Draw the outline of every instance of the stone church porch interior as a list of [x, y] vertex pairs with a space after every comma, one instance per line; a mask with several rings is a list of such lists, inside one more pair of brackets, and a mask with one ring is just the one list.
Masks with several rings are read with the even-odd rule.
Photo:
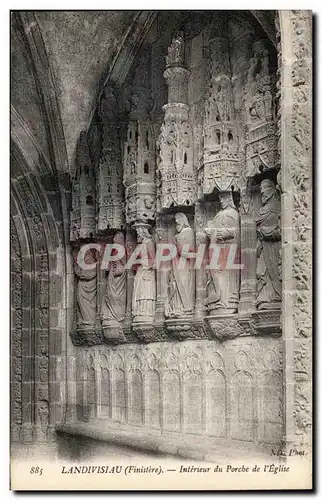
[[[306, 11], [44, 11], [11, 13], [11, 450], [31, 456], [36, 449], [55, 457], [131, 456], [149, 453], [218, 463], [228, 457], [267, 457], [275, 449], [311, 444], [311, 221], [311, 50], [311, 15]], [[178, 257], [202, 245], [211, 256], [211, 245], [236, 246], [242, 269], [225, 267], [220, 259], [218, 269], [195, 268], [189, 255], [182, 270], [174, 259], [165, 272], [149, 264], [127, 269], [126, 260], [141, 243], [152, 261], [158, 244], [174, 244]], [[92, 269], [81, 268], [76, 256], [85, 244], [122, 244], [126, 255], [102, 269], [100, 251], [87, 251], [85, 261]]]

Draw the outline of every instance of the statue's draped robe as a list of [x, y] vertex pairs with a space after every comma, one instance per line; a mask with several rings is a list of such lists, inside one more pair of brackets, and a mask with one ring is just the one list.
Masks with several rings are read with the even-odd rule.
[[102, 323], [103, 327], [107, 325], [111, 325], [114, 323], [120, 324], [125, 318], [126, 306], [126, 278], [125, 261], [124, 259], [120, 261], [111, 262], [106, 284], [106, 288], [102, 303], [101, 310]]
[[154, 242], [150, 239], [146, 238], [143, 242], [146, 246], [148, 257], [148, 262], [144, 263], [138, 267], [134, 280], [132, 303], [132, 314], [136, 321], [153, 321], [155, 311], [156, 291], [155, 269], [154, 268], [155, 253]]
[[[220, 245], [224, 247], [220, 249], [219, 257], [217, 263], [218, 269], [209, 269], [208, 292], [206, 302], [210, 310], [214, 309], [229, 310], [229, 312], [236, 312], [238, 307], [240, 279], [240, 269], [229, 269], [227, 265], [229, 253], [230, 251], [234, 252], [231, 261], [235, 264], [239, 264], [240, 246], [240, 220], [238, 211], [234, 208], [229, 206], [218, 213], [213, 220], [209, 222], [206, 231], [210, 239], [210, 245]], [[209, 264], [214, 251], [210, 248], [209, 253]], [[222, 234], [222, 239], [217, 236], [218, 228]], [[236, 247], [230, 247], [233, 243]]]
[[257, 264], [257, 290], [256, 305], [259, 309], [272, 308], [281, 302], [281, 295], [282, 291], [281, 284], [281, 280], [279, 275], [280, 253], [280, 209], [279, 202], [274, 196], [265, 205], [260, 208], [259, 214], [255, 219], [259, 241], [259, 252]]
[[[176, 234], [175, 239], [177, 250], [177, 257], [172, 262], [172, 271], [170, 277], [170, 286], [168, 316], [173, 316], [175, 317], [190, 314], [193, 312], [194, 300], [194, 260], [185, 257], [187, 252], [194, 252], [194, 234], [191, 228], [186, 227], [181, 230], [181, 232]], [[182, 268], [178, 268], [180, 257], [185, 264]]]
[[76, 294], [77, 306], [77, 321], [78, 327], [82, 327], [87, 328], [95, 326], [96, 318], [97, 285], [97, 280], [96, 278], [97, 272], [96, 268], [92, 270], [87, 270], [83, 269], [77, 265], [75, 265], [75, 273], [78, 278]]

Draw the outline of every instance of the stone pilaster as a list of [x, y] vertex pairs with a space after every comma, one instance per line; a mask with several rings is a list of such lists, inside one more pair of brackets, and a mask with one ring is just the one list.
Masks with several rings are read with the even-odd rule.
[[281, 157], [282, 219], [282, 248], [283, 294], [282, 312], [283, 324], [284, 382], [285, 444], [311, 443], [312, 406], [312, 350], [311, 346], [312, 324], [312, 181], [311, 173], [312, 161], [312, 16], [310, 11], [284, 11], [279, 11], [280, 37], [279, 43], [280, 57], [280, 107]]
[[249, 186], [245, 185], [241, 187], [240, 215], [241, 227], [241, 263], [243, 267], [241, 270], [241, 281], [239, 307], [238, 310], [241, 315], [248, 315], [255, 310], [256, 280], [256, 245], [257, 239], [253, 211], [253, 200], [251, 191]]
[[[204, 302], [206, 295], [206, 282], [207, 282], [205, 265], [206, 263], [206, 259], [204, 259], [203, 265], [195, 271], [196, 275], [196, 289], [195, 312], [195, 318], [201, 320], [206, 316], [207, 312]], [[196, 203], [195, 212], [195, 227], [196, 233], [195, 237], [196, 241], [196, 252], [203, 244], [205, 249], [205, 256], [206, 254], [206, 250], [207, 236], [204, 230], [204, 222], [205, 218], [204, 209], [200, 203]]]

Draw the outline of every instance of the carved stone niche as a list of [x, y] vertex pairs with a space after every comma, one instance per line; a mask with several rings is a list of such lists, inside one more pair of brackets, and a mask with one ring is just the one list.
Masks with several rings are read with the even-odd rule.
[[193, 162], [193, 138], [192, 129], [189, 119], [188, 92], [188, 80], [190, 72], [184, 66], [184, 42], [182, 37], [178, 36], [172, 40], [166, 59], [166, 69], [164, 74], [168, 87], [168, 103], [163, 106], [165, 113], [164, 120], [158, 140], [159, 159], [158, 168], [158, 197], [160, 201], [160, 207], [164, 209], [176, 206], [190, 206], [194, 204], [196, 197], [196, 183]]
[[[88, 250], [81, 259], [79, 253], [82, 249], [82, 245], [75, 245], [72, 251], [74, 263], [75, 289], [75, 335], [72, 337], [81, 339], [86, 338], [88, 334], [95, 335], [97, 324], [97, 253], [93, 250]], [[85, 268], [85, 264], [89, 268]]]
[[205, 231], [209, 239], [209, 245], [208, 254], [209, 266], [207, 270], [206, 297], [205, 302], [209, 316], [228, 316], [237, 314], [240, 290], [240, 216], [234, 202], [232, 191], [219, 192], [220, 208], [214, 217], [206, 222]]
[[[122, 258], [116, 261], [110, 262], [108, 269], [104, 270], [101, 269], [101, 282], [100, 284], [102, 292], [100, 298], [100, 318], [104, 337], [107, 343], [119, 343], [125, 341], [123, 330], [123, 325], [126, 317], [127, 295], [127, 283], [126, 254]], [[109, 243], [118, 244], [125, 249], [125, 237], [122, 231], [118, 231], [109, 239]]]
[[279, 166], [279, 161], [277, 153], [277, 135], [276, 114], [274, 98], [274, 79], [270, 71], [269, 51], [265, 40], [258, 40], [253, 45], [253, 54], [248, 71], [244, 99], [245, 106], [246, 170], [246, 174], [248, 178], [265, 171]]
[[76, 172], [72, 182], [72, 210], [70, 216], [70, 239], [73, 243], [81, 239], [86, 239], [95, 237], [96, 231], [95, 195], [96, 186], [95, 181], [95, 173], [90, 159], [86, 133], [81, 132], [76, 151]]
[[170, 338], [174, 338], [182, 340], [186, 338], [203, 338], [205, 334], [202, 323], [199, 324], [194, 318], [195, 306], [195, 291], [196, 285], [195, 274], [195, 259], [189, 258], [188, 253], [195, 252], [195, 236], [193, 226], [193, 215], [181, 212], [175, 212], [168, 223], [168, 241], [174, 243], [177, 249], [176, 256], [170, 263], [170, 269], [167, 269], [166, 295], [165, 308], [165, 327]]
[[227, 22], [224, 17], [220, 22], [213, 20], [207, 48], [209, 74], [208, 95], [205, 101], [204, 132], [204, 150], [202, 166], [199, 170], [199, 175], [201, 186], [201, 195], [211, 194], [215, 188], [221, 191], [226, 191], [232, 188], [239, 189], [239, 173], [241, 160], [239, 152], [238, 125], [234, 105], [227, 36], [228, 30]]
[[282, 301], [281, 249], [281, 233], [280, 220], [281, 216], [280, 195], [273, 179], [264, 178], [260, 183], [261, 206], [256, 214], [255, 219], [257, 238], [256, 255], [257, 259], [256, 274], [257, 281], [256, 300], [256, 307], [257, 311], [255, 315], [256, 318], [264, 317], [262, 318], [270, 317], [267, 311], [273, 312], [273, 316], [280, 316]]
[[141, 254], [141, 261], [136, 270], [133, 286], [132, 303], [132, 311], [133, 325], [152, 325], [154, 321], [156, 300], [156, 274], [154, 266], [155, 258], [155, 244], [154, 239], [151, 233], [151, 226], [141, 222], [135, 224], [134, 227], [137, 233], [137, 237], [138, 245], [142, 247]]
[[238, 322], [238, 318], [234, 315], [226, 316], [215, 316], [211, 316], [205, 317], [205, 327], [209, 337], [218, 340], [222, 341], [235, 338], [238, 336], [242, 335], [245, 331], [242, 325]]

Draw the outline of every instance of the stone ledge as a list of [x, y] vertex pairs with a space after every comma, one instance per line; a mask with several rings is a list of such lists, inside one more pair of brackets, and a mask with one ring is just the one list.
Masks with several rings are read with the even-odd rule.
[[113, 422], [100, 420], [92, 423], [73, 423], [56, 426], [56, 432], [61, 436], [68, 435], [93, 439], [102, 443], [117, 445], [143, 452], [161, 455], [172, 455], [186, 459], [215, 462], [219, 464], [226, 464], [228, 460], [236, 460], [245, 459], [251, 457], [255, 460], [268, 459], [273, 445], [266, 445], [232, 440], [221, 438], [212, 438], [208, 436], [171, 433], [163, 434], [138, 427], [116, 424]]
[[77, 346], [84, 345], [91, 346], [105, 344], [120, 344], [138, 342], [146, 343], [171, 341], [176, 340], [214, 339], [222, 341], [233, 339], [240, 336], [248, 336], [269, 335], [273, 337], [281, 336], [281, 322], [280, 320], [281, 312], [280, 308], [275, 310], [262, 310], [253, 312], [248, 315], [235, 314], [229, 315], [208, 315], [201, 319], [193, 318], [175, 318], [166, 320], [163, 324], [133, 323], [130, 325], [123, 325], [123, 334], [114, 336], [114, 335], [103, 334], [101, 327], [84, 330], [76, 330], [70, 333], [73, 344]]

